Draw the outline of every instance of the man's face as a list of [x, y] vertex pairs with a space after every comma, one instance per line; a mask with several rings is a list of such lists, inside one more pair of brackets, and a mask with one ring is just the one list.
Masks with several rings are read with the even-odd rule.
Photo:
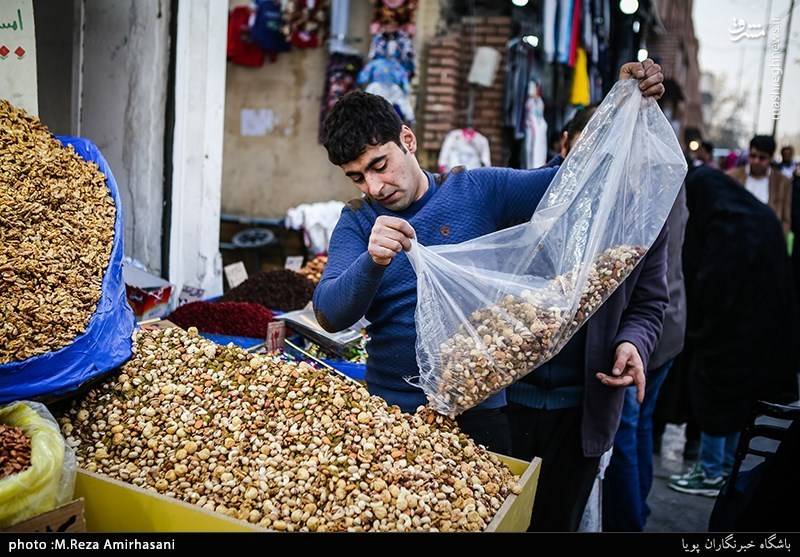
[[792, 161], [794, 157], [794, 153], [793, 149], [789, 148], [785, 148], [781, 150], [782, 162], [787, 164], [791, 162], [793, 162]]
[[416, 147], [416, 139], [410, 129], [404, 126], [400, 137], [403, 148], [394, 142], [368, 147], [357, 159], [341, 166], [346, 175], [351, 179], [359, 190], [386, 208], [395, 212], [404, 210], [420, 197], [420, 170], [414, 154]]
[[751, 147], [749, 154], [750, 175], [754, 177], [762, 177], [766, 175], [768, 171], [771, 157], [769, 153], [752, 148]]

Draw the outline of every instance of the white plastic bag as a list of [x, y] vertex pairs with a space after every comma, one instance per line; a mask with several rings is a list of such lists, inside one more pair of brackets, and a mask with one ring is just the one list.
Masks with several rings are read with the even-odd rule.
[[415, 317], [417, 332], [417, 359], [420, 370], [419, 382], [434, 410], [452, 417], [472, 407], [551, 359], [634, 268], [661, 231], [686, 173], [686, 163], [673, 129], [653, 98], [643, 98], [634, 79], [617, 82], [589, 122], [577, 144], [561, 166], [529, 222], [459, 244], [424, 247], [414, 242], [408, 256], [417, 274], [418, 299]]

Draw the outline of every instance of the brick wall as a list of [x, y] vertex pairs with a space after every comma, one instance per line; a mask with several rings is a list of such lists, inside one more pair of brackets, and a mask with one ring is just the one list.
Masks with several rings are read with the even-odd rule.
[[443, 139], [451, 129], [466, 127], [469, 85], [467, 81], [475, 49], [482, 46], [495, 47], [501, 54], [501, 60], [492, 86], [487, 89], [476, 85], [472, 127], [487, 137], [490, 143], [492, 164], [499, 165], [502, 161], [502, 106], [505, 75], [505, 46], [510, 34], [511, 21], [509, 17], [493, 16], [469, 16], [464, 18], [445, 35], [434, 38], [428, 44], [426, 55], [426, 79], [421, 91], [418, 118], [422, 132], [422, 148], [426, 155], [422, 159], [429, 162], [428, 166], [435, 164]]
[[692, 16], [693, 0], [662, 0], [658, 5], [660, 16], [666, 30], [666, 34], [649, 37], [647, 45], [651, 55], [659, 58], [665, 77], [673, 80], [679, 84], [685, 99], [677, 116], [681, 123], [680, 140], [684, 144], [683, 130], [687, 127], [694, 127], [704, 133], [704, 126], [701, 107], [702, 107], [699, 84], [698, 42], [694, 32]]

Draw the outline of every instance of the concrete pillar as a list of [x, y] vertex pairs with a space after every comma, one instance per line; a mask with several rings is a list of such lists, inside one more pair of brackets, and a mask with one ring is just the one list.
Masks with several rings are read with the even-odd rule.
[[178, 4], [175, 73], [175, 111], [172, 169], [169, 256], [168, 278], [179, 290], [185, 285], [203, 288], [207, 295], [222, 294], [221, 256], [219, 250], [219, 231], [225, 91], [228, 0], [180, 0]]
[[170, 48], [169, 39], [169, 0], [78, 0], [83, 19], [82, 31], [79, 35], [81, 61], [79, 117], [78, 133], [96, 143], [110, 164], [120, 189], [123, 205], [125, 228], [125, 253], [143, 263], [156, 273], [161, 273], [161, 254], [163, 202], [165, 109]]

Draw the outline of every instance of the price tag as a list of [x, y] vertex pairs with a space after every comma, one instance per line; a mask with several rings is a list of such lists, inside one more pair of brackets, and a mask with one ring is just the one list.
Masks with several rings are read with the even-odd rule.
[[202, 300], [205, 291], [201, 288], [184, 285], [179, 296], [178, 301], [178, 307], [183, 305], [189, 303]]
[[291, 270], [296, 272], [302, 268], [303, 262], [303, 256], [287, 256], [285, 264], [285, 269]]
[[244, 262], [240, 261], [224, 267], [224, 272], [230, 288], [234, 288], [245, 281], [248, 277]]
[[285, 330], [285, 323], [282, 321], [273, 321], [268, 324], [266, 343], [266, 348], [269, 353], [280, 352], [284, 350]]

